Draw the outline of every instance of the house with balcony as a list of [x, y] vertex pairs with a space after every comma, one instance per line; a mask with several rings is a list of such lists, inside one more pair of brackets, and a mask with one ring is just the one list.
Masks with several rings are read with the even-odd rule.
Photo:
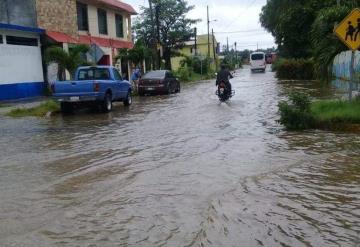
[[137, 14], [132, 6], [121, 1], [115, 0], [36, 0], [37, 22], [39, 27], [46, 30], [46, 35], [45, 42], [47, 46], [52, 45], [62, 46], [64, 50], [71, 49], [71, 46], [77, 44], [84, 44], [88, 45], [92, 48], [87, 56], [88, 61], [100, 65], [114, 65], [114, 57], [118, 54], [118, 50], [122, 48], [133, 48], [131, 25], [131, 16]]
[[114, 59], [120, 48], [132, 48], [131, 16], [137, 14], [131, 5], [118, 0], [10, 0], [0, 0], [0, 100], [7, 100], [31, 97], [42, 95], [46, 86], [45, 81], [49, 81], [49, 68], [43, 65], [42, 55], [47, 46], [58, 46], [66, 50], [77, 44], [85, 44], [91, 47], [89, 54], [86, 54], [88, 61], [100, 65], [113, 65]]

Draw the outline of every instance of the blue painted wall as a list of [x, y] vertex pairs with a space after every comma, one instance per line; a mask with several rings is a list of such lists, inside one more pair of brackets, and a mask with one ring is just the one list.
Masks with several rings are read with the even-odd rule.
[[0, 101], [3, 100], [8, 100], [25, 98], [34, 97], [38, 96], [43, 95], [45, 88], [45, 83], [43, 82], [29, 82], [31, 83], [27, 83], [5, 84], [1, 84], [0, 87]]
[[[341, 53], [335, 57], [333, 65], [333, 75], [338, 79], [346, 80], [350, 80], [350, 68], [351, 56], [352, 52], [351, 51], [347, 51]], [[355, 57], [355, 76], [358, 81], [360, 80], [360, 52], [356, 50]]]

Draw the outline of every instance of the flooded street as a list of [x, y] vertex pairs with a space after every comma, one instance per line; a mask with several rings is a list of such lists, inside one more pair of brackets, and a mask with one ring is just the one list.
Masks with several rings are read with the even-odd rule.
[[52, 246], [349, 246], [360, 246], [360, 136], [353, 133], [340, 133], [322, 131], [288, 132], [278, 125], [277, 101], [286, 97], [291, 88], [302, 89], [317, 98], [331, 98], [335, 92], [330, 88], [313, 86], [309, 83], [291, 83], [277, 82], [272, 72], [253, 74], [247, 68], [238, 71], [232, 82], [236, 95], [226, 104], [220, 104], [215, 94], [214, 81], [183, 86], [181, 94], [138, 98], [128, 110], [119, 103], [111, 114], [81, 112], [68, 116], [55, 116], [50, 119], [25, 118], [14, 119], [0, 115], [0, 246], [29, 246], [33, 247]]

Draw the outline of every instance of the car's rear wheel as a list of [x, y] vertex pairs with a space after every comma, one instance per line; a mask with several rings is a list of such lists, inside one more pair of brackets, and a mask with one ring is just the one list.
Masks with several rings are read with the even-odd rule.
[[132, 103], [132, 98], [131, 91], [129, 91], [126, 97], [126, 98], [123, 103], [124, 103], [125, 106], [130, 106]]
[[106, 93], [104, 100], [102, 103], [102, 112], [106, 112], [105, 113], [112, 111], [113, 106], [112, 102], [112, 98], [110, 93]]
[[72, 103], [66, 102], [61, 102], [60, 105], [61, 111], [64, 113], [71, 113], [73, 112], [73, 108], [74, 108]]
[[181, 89], [181, 88], [180, 84], [179, 84], [176, 90], [176, 93], [180, 93]]

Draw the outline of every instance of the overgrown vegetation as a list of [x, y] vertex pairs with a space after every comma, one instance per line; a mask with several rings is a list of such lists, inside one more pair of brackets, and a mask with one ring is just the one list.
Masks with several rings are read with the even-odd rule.
[[[195, 19], [191, 19], [187, 17], [187, 13], [195, 7], [188, 4], [188, 2], [184, 0], [149, 0], [153, 7], [153, 11], [147, 7], [141, 7], [141, 12], [135, 20], [134, 28], [137, 38], [142, 39], [148, 47], [153, 47], [157, 43], [161, 45], [163, 49], [163, 57], [165, 61], [165, 68], [171, 70], [171, 57], [175, 55], [177, 49], [182, 48], [185, 44], [194, 34], [193, 29], [190, 27], [200, 21]], [[156, 30], [156, 21], [159, 25], [158, 30]], [[159, 40], [156, 40], [156, 36], [159, 36]], [[154, 56], [154, 61], [156, 60]]]
[[279, 104], [280, 118], [279, 122], [290, 130], [301, 130], [313, 128], [326, 129], [335, 129], [339, 130], [354, 129], [360, 130], [360, 100], [358, 99], [353, 101], [329, 100], [323, 100], [311, 102], [309, 95], [302, 93], [294, 92], [290, 94], [288, 101], [281, 101]]
[[180, 68], [176, 71], [174, 72], [179, 79], [184, 82], [194, 81], [206, 79], [210, 79], [214, 77], [215, 73], [211, 68], [210, 63], [210, 59], [206, 59], [202, 60], [196, 57], [191, 57], [185, 56], [183, 60], [180, 63]]
[[4, 104], [0, 104], [0, 108], [10, 107], [9, 106], [11, 105]]
[[40, 117], [44, 117], [49, 112], [58, 112], [60, 111], [60, 107], [58, 103], [52, 100], [51, 100], [44, 102], [37, 106], [29, 108], [17, 108], [12, 110], [8, 113], [5, 115], [12, 117], [24, 117], [31, 116]]
[[334, 23], [340, 23], [347, 14], [354, 8], [360, 5], [360, 0], [341, 0], [341, 6], [337, 6], [337, 0], [268, 0], [260, 15], [260, 20], [263, 27], [271, 33], [274, 37], [279, 50], [279, 56], [285, 58], [303, 58], [307, 59], [312, 58], [314, 63], [314, 71], [316, 78], [324, 80], [329, 80], [331, 75], [331, 66], [336, 55], [348, 49], [333, 33]]
[[309, 96], [301, 93], [294, 92], [289, 95], [289, 101], [281, 101], [279, 104], [279, 109], [281, 117], [279, 121], [280, 123], [290, 130], [294, 130], [307, 129], [313, 127], [314, 119], [310, 111], [310, 107], [311, 103]]
[[276, 74], [277, 78], [281, 79], [294, 80], [311, 80], [315, 78], [314, 75], [314, 63], [312, 59], [278, 59], [272, 66], [273, 71], [276, 71]]

